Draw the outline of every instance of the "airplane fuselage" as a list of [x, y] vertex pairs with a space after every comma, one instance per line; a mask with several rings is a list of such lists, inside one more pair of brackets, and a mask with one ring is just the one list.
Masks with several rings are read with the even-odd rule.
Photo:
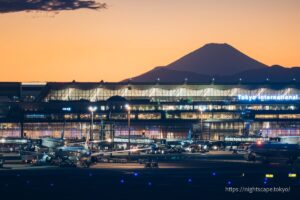
[[249, 147], [248, 154], [246, 154], [246, 158], [249, 160], [254, 160], [258, 157], [262, 157], [267, 160], [274, 159], [285, 159], [291, 161], [295, 161], [300, 155], [300, 148], [298, 144], [275, 143], [262, 143], [260, 144], [254, 144]]

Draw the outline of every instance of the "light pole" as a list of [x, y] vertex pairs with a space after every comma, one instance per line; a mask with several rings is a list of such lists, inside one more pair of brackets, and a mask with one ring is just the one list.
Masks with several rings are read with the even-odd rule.
[[91, 112], [91, 119], [90, 132], [90, 136], [89, 140], [92, 141], [93, 139], [93, 125], [94, 117], [94, 113], [97, 109], [97, 107], [95, 106], [89, 106], [88, 110]]
[[199, 107], [200, 115], [200, 125], [201, 135], [201, 139], [203, 139], [203, 111], [205, 111], [205, 108], [201, 107]]
[[130, 138], [131, 134], [131, 129], [130, 124], [131, 126], [130, 122], [131, 108], [129, 104], [126, 104], [125, 107], [127, 111], [128, 125], [128, 145], [127, 149], [129, 150], [129, 154], [130, 156], [131, 144]]

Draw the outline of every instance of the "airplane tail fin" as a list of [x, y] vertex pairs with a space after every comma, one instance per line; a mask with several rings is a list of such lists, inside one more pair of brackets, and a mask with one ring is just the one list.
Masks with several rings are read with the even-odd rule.
[[61, 133], [61, 139], [64, 139], [64, 130], [62, 130]]
[[187, 140], [192, 140], [192, 133], [193, 135], [191, 128], [188, 133]]
[[89, 140], [90, 138], [89, 139], [89, 134], [86, 134], [86, 138], [84, 147], [87, 149], [88, 149]]

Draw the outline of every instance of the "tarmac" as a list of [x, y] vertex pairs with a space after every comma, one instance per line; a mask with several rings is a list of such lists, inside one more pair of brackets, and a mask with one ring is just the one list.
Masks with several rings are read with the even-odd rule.
[[[0, 169], [0, 193], [3, 199], [132, 199], [167, 199], [208, 199], [299, 199], [300, 191], [300, 167], [299, 163], [292, 165], [287, 165], [283, 163], [273, 163], [266, 165], [259, 162], [246, 162], [241, 155], [227, 153], [223, 154], [214, 152], [208, 154], [186, 155], [167, 155], [168, 159], [161, 157], [159, 162], [159, 168], [144, 168], [144, 164], [134, 163], [98, 163], [88, 168], [61, 168], [53, 166], [35, 166], [15, 164], [4, 165], [6, 169]], [[296, 174], [296, 177], [289, 177], [289, 174]], [[272, 175], [272, 178], [266, 178], [266, 175]]]

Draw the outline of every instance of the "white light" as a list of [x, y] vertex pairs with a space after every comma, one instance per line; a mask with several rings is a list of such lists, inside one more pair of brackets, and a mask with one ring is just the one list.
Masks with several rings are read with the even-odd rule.
[[125, 107], [126, 110], [130, 111], [131, 109], [130, 105], [128, 104], [126, 104]]
[[96, 106], [89, 106], [89, 108], [88, 108], [90, 112], [94, 112], [98, 109], [97, 108]]
[[45, 85], [48, 83], [46, 82], [23, 82], [20, 84], [25, 85]]
[[198, 110], [201, 112], [205, 111], [206, 110], [205, 107], [200, 106]]
[[6, 139], [4, 138], [3, 137], [0, 141], [1, 143], [5, 143]]
[[107, 141], [105, 142], [111, 143], [113, 141], [111, 140], [113, 139], [109, 138], [105, 140]]

